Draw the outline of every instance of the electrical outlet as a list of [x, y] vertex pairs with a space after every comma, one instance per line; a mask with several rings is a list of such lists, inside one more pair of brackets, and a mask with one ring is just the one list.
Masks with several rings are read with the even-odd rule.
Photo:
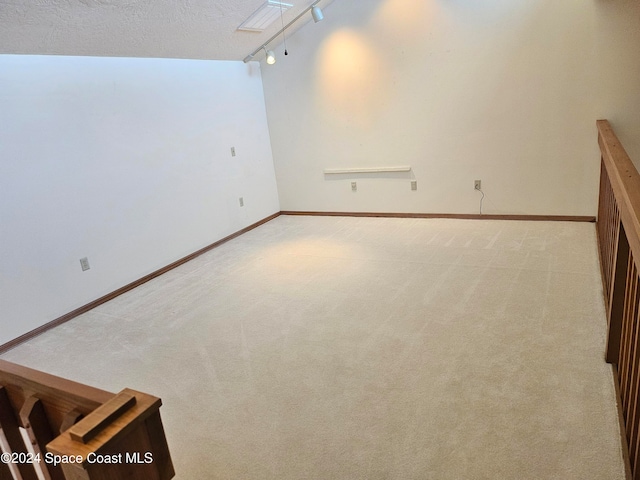
[[243, 197], [240, 197], [239, 200], [240, 207], [243, 207], [244, 206], [244, 202]]
[[85, 257], [80, 259], [80, 262], [82, 270], [83, 271], [89, 270], [90, 268], [89, 262], [87, 257]]
[[481, 190], [481, 180], [475, 180], [474, 183], [474, 189], [477, 190]]
[[412, 191], [416, 191], [417, 189], [417, 181], [413, 180], [415, 181], [411, 181], [411, 189]]
[[353, 192], [356, 192], [357, 190], [357, 183], [355, 182], [351, 182], [351, 188]]
[[233, 157], [237, 156], [236, 155], [235, 147], [231, 147], [231, 156]]

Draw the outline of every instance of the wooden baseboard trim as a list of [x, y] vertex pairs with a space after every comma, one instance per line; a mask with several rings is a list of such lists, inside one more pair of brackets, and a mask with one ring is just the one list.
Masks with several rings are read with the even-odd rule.
[[436, 218], [483, 220], [513, 220], [536, 221], [551, 221], [584, 222], [593, 223], [597, 220], [595, 216], [571, 216], [549, 215], [499, 215], [489, 214], [485, 215], [473, 214], [449, 214], [427, 213], [389, 213], [367, 212], [328, 212], [306, 211], [280, 211], [281, 215], [316, 216], [335, 216], [358, 217], [375, 217], [398, 218], [423, 218], [427, 219]]
[[45, 324], [10, 341], [4, 344], [0, 345], [0, 355], [15, 347], [47, 331], [68, 321], [141, 285], [197, 257], [219, 246], [272, 220], [280, 215], [280, 211], [234, 233], [172, 263], [143, 277], [93, 301]]
[[513, 220], [546, 221], [595, 222], [595, 217], [585, 216], [516, 215], [494, 215], [460, 214], [403, 213], [365, 212], [329, 212], [307, 211], [280, 211], [261, 220], [172, 263], [87, 304], [55, 319], [0, 346], [0, 354], [4, 353], [13, 348], [92, 309], [117, 297], [225, 243], [255, 228], [276, 218], [281, 215], [316, 216], [376, 217], [399, 218], [440, 218], [480, 220]]

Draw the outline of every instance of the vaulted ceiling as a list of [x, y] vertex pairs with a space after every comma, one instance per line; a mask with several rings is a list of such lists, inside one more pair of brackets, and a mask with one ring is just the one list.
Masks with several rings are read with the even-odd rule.
[[[242, 60], [276, 33], [283, 25], [279, 19], [262, 32], [237, 31], [237, 27], [267, 0], [0, 0], [0, 53], [143, 57], [184, 58], [226, 60]], [[285, 25], [311, 5], [312, 0], [282, 0], [294, 6], [283, 13], [283, 20]], [[304, 16], [287, 31], [288, 36], [312, 19], [310, 14]], [[323, 0], [317, 6], [324, 7], [333, 0]]]

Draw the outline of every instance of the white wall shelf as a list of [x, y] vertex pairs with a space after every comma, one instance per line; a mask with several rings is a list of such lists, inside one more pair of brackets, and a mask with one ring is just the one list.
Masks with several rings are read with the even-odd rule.
[[380, 167], [358, 168], [336, 168], [324, 169], [324, 174], [339, 174], [362, 173], [376, 173], [399, 172], [407, 172], [411, 171], [411, 166], [398, 166], [396, 167]]

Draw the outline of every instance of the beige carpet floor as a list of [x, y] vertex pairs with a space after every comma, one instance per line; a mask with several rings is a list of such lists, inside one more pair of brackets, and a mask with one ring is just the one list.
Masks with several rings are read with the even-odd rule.
[[594, 225], [580, 223], [315, 217], [280, 217], [194, 260], [7, 353], [1, 358], [116, 392], [128, 386], [163, 398], [162, 415], [179, 480], [210, 479], [509, 479], [616, 480], [625, 478], [611, 369], [603, 360], [605, 325]]

